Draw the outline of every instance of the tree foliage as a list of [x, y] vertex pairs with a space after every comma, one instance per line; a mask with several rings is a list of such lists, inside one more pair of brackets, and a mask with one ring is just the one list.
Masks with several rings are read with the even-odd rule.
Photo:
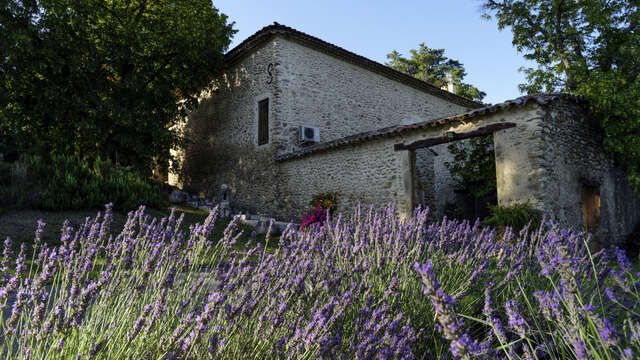
[[599, 119], [604, 134], [603, 144], [627, 170], [632, 185], [640, 191], [640, 3], [636, 0], [482, 0], [486, 17], [495, 16], [500, 29], [511, 28], [513, 35], [513, 43], [519, 51], [524, 52], [524, 57], [537, 63], [537, 68], [521, 68], [527, 76], [527, 83], [520, 86], [521, 90], [528, 93], [564, 91], [584, 95], [590, 102], [593, 114]]
[[458, 190], [466, 191], [476, 199], [482, 200], [487, 199], [495, 195], [496, 191], [496, 174], [495, 159], [493, 141], [493, 135], [471, 138], [467, 144], [458, 142], [451, 143], [448, 147], [453, 156], [453, 161], [444, 163], [456, 180], [456, 186]]
[[4, 0], [0, 4], [0, 55], [0, 134], [28, 152], [46, 155], [65, 154], [91, 158], [111, 158], [132, 166], [147, 174], [155, 159], [166, 164], [170, 148], [180, 141], [172, 128], [173, 122], [197, 103], [196, 97], [222, 65], [223, 56], [235, 31], [222, 14], [206, 0]]
[[486, 94], [473, 86], [463, 82], [464, 78], [467, 74], [462, 63], [456, 60], [444, 56], [445, 49], [431, 49], [422, 42], [417, 49], [411, 49], [409, 59], [403, 56], [395, 50], [387, 55], [388, 61], [386, 65], [407, 74], [434, 85], [439, 88], [446, 87], [449, 81], [453, 82], [456, 87], [456, 93], [467, 98], [478, 101], [482, 100]]

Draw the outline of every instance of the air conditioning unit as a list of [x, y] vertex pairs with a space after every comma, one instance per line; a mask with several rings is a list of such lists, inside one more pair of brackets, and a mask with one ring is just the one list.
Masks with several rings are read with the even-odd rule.
[[299, 131], [300, 137], [299, 139], [301, 144], [305, 145], [308, 144], [314, 144], [320, 142], [320, 132], [318, 127], [311, 126], [305, 125], [301, 125]]

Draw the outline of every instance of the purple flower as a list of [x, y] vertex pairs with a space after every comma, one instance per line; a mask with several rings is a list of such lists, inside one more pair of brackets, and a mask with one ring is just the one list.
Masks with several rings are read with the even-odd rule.
[[515, 300], [510, 300], [505, 303], [505, 307], [508, 318], [508, 324], [509, 328], [513, 329], [517, 334], [524, 338], [529, 330], [529, 326], [525, 320], [520, 314], [518, 310], [519, 307]]
[[133, 341], [136, 337], [144, 325], [145, 322], [153, 306], [149, 305], [145, 305], [142, 312], [135, 322], [132, 328], [127, 334], [127, 338], [129, 341]]
[[2, 279], [0, 279], [4, 281], [7, 271], [8, 273], [9, 267], [9, 263], [11, 256], [12, 251], [11, 250], [11, 246], [12, 242], [10, 238], [7, 237], [4, 242], [4, 246], [2, 259], [0, 263], [0, 271], [2, 271], [3, 275]]
[[506, 335], [502, 326], [501, 320], [497, 317], [493, 316], [493, 309], [491, 299], [491, 288], [490, 286], [485, 289], [485, 305], [483, 310], [486, 320], [491, 326], [495, 335], [501, 343], [506, 343], [507, 339]]
[[450, 347], [452, 354], [457, 358], [465, 357], [469, 354], [473, 354], [479, 352], [479, 348], [477, 342], [473, 341], [462, 329], [464, 321], [458, 318], [454, 308], [454, 303], [451, 297], [443, 291], [433, 272], [433, 262], [429, 259], [426, 264], [421, 266], [415, 262], [414, 267], [422, 279], [423, 289], [423, 293], [429, 297], [435, 309], [437, 319], [441, 326], [441, 331], [446, 339], [451, 342]]
[[627, 257], [626, 254], [625, 250], [624, 250], [617, 248], [615, 250], [615, 254], [617, 262], [623, 272], [628, 272], [633, 271], [633, 266], [632, 264]]
[[34, 253], [38, 251], [37, 250], [41, 242], [41, 238], [43, 231], [44, 233], [44, 228], [46, 225], [45, 221], [39, 220], [37, 222], [37, 230], [36, 230], [34, 239], [33, 248]]

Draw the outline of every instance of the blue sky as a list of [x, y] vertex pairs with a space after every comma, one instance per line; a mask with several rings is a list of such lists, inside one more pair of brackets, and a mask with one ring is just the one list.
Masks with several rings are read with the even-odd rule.
[[235, 21], [238, 32], [233, 40], [232, 47], [265, 26], [277, 21], [371, 59], [382, 63], [386, 62], [386, 55], [394, 49], [405, 55], [423, 41], [429, 47], [446, 49], [445, 56], [462, 61], [468, 73], [465, 80], [486, 92], [485, 102], [496, 103], [520, 96], [517, 85], [524, 81], [524, 75], [517, 70], [521, 66], [531, 66], [511, 44], [512, 35], [509, 29], [499, 31], [495, 20], [481, 20], [480, 0], [398, 0], [394, 2], [377, 0], [320, 0], [213, 0], [214, 6], [229, 16], [230, 21]]

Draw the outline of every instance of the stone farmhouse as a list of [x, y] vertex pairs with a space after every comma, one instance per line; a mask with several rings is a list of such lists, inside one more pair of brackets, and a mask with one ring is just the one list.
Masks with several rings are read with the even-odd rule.
[[176, 152], [180, 171], [168, 175], [169, 184], [202, 192], [215, 198], [224, 184], [230, 188], [230, 202], [233, 210], [274, 216], [281, 220], [299, 220], [309, 209], [309, 202], [314, 194], [337, 192], [341, 194], [340, 211], [349, 212], [358, 204], [382, 206], [395, 201], [401, 216], [408, 216], [418, 204], [429, 206], [436, 215], [442, 214], [445, 204], [454, 198], [453, 181], [444, 163], [453, 159], [447, 148], [447, 143], [493, 134], [495, 152], [498, 204], [505, 205], [526, 201], [566, 225], [594, 232], [604, 245], [620, 243], [640, 222], [640, 199], [632, 193], [623, 173], [603, 151], [599, 132], [588, 112], [583, 98], [566, 94], [546, 94], [526, 96], [489, 106], [466, 99], [297, 30], [276, 23], [262, 29], [227, 53], [225, 71], [213, 81], [211, 90], [203, 93], [198, 107], [185, 121], [181, 128], [190, 145]]

